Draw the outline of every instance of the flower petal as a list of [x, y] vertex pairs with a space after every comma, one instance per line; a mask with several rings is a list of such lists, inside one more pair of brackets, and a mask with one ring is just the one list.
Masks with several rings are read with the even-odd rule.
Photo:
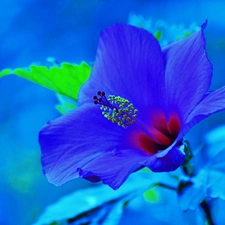
[[99, 108], [92, 104], [85, 104], [84, 106], [80, 107], [76, 110], [48, 123], [40, 132], [39, 137], [39, 141], [42, 152], [42, 163], [45, 174], [48, 180], [56, 185], [60, 185], [72, 179], [79, 177], [79, 173], [78, 168], [81, 168], [95, 158], [108, 151], [113, 151], [118, 148], [120, 148], [124, 135], [125, 129], [117, 126], [103, 117]]
[[141, 152], [133, 149], [124, 149], [120, 151], [110, 152], [108, 152], [99, 156], [89, 163], [80, 169], [80, 173], [81, 177], [83, 177], [91, 181], [93, 176], [100, 177], [100, 179], [104, 182], [102, 183], [108, 184], [111, 188], [116, 189], [118, 189], [125, 181], [131, 173], [139, 169], [144, 166], [138, 163], [144, 160], [147, 156]]
[[190, 114], [186, 120], [185, 124], [182, 129], [179, 135], [181, 137], [193, 126], [197, 123], [215, 113], [225, 109], [225, 86], [215, 91], [208, 93], [204, 98], [194, 109]]
[[149, 168], [154, 172], [164, 172], [173, 171], [179, 167], [183, 162], [185, 157], [184, 150], [184, 145], [176, 146], [167, 150], [162, 154], [156, 154], [151, 156], [144, 154], [137, 150], [133, 149], [124, 149], [120, 151], [108, 152], [96, 158], [92, 161], [83, 167], [80, 171], [80, 175], [85, 178], [92, 181], [92, 177], [100, 177], [103, 183], [107, 184], [114, 189], [118, 189], [123, 183], [131, 173], [144, 167], [145, 166]]
[[167, 172], [176, 170], [183, 162], [185, 158], [184, 147], [184, 145], [182, 144], [174, 143], [174, 145], [169, 147], [167, 150], [162, 151], [162, 154], [159, 153], [154, 155], [143, 162], [143, 166], [144, 165], [148, 167], [154, 172]]
[[103, 91], [107, 94], [120, 96], [129, 100], [138, 109], [148, 106], [148, 108], [152, 106], [158, 106], [162, 101], [164, 93], [164, 63], [160, 46], [154, 36], [146, 30], [128, 25], [117, 24], [108, 28], [102, 32], [99, 40], [96, 58], [90, 78], [84, 85], [80, 93], [80, 103], [92, 101], [91, 97], [96, 94], [97, 91]]
[[101, 180], [116, 190], [124, 182], [131, 173], [145, 166], [149, 167], [151, 170], [159, 172], [175, 170], [183, 161], [184, 155], [180, 148], [172, 148], [165, 150], [161, 153], [153, 154], [149, 154], [136, 148], [132, 148], [132, 143], [128, 143], [129, 137], [134, 131], [134, 127], [125, 129], [117, 126], [103, 117], [98, 107], [89, 104], [85, 104], [76, 110], [48, 123], [40, 132], [39, 137], [39, 141], [42, 151], [42, 163], [44, 171], [48, 181], [56, 185], [61, 185], [72, 179], [80, 177], [90, 180], [94, 182]]
[[212, 72], [212, 68], [211, 64], [208, 59], [205, 50], [205, 40], [204, 36], [203, 31], [206, 26], [206, 22], [201, 26], [201, 30], [186, 38], [180, 41], [178, 41], [170, 45], [163, 50], [164, 57], [166, 65], [166, 70], [165, 74], [166, 78], [166, 92], [170, 109], [177, 111], [182, 115], [182, 120], [184, 121], [192, 110], [201, 100], [206, 92], [209, 88], [211, 81]]

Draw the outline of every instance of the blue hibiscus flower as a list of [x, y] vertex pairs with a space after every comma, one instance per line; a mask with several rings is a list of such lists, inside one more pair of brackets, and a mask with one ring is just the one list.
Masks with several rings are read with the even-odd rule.
[[192, 126], [208, 116], [225, 108], [225, 87], [215, 91], [207, 92], [210, 86], [212, 74], [212, 67], [207, 57], [203, 32], [206, 22], [199, 31], [184, 39], [173, 43], [162, 49], [153, 35], [146, 30], [128, 25], [116, 24], [103, 31], [100, 36], [96, 58], [91, 76], [81, 89], [79, 95], [78, 109], [47, 123], [40, 132], [39, 139], [42, 152], [42, 163], [45, 175], [50, 182], [56, 185], [61, 185], [72, 179], [81, 177], [94, 182], [101, 180], [116, 190], [127, 178], [131, 173], [144, 167], [148, 167], [155, 172], [173, 171], [181, 165], [185, 158], [183, 136]]

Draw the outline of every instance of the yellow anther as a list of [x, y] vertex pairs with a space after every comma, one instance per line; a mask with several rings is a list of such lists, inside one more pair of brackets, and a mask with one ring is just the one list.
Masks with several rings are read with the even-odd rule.
[[126, 128], [128, 127], [135, 122], [135, 119], [137, 116], [138, 109], [134, 109], [133, 104], [128, 101], [128, 100], [123, 98], [119, 96], [109, 95], [107, 99], [105, 96], [105, 92], [103, 95], [101, 91], [99, 95], [100, 95], [101, 99], [96, 96], [94, 96], [94, 103], [97, 104], [101, 104], [100, 108], [103, 112], [102, 113], [103, 116], [114, 123], [117, 123], [118, 126], [123, 126], [121, 127]]

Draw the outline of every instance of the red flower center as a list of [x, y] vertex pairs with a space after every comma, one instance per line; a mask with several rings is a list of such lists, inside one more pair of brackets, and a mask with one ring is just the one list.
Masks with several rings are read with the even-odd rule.
[[175, 114], [171, 115], [168, 121], [166, 119], [164, 115], [165, 114], [157, 114], [150, 122], [151, 126], [147, 127], [146, 132], [140, 131], [132, 135], [132, 141], [138, 149], [140, 149], [148, 153], [153, 154], [157, 153], [158, 151], [163, 150], [169, 147], [174, 141], [177, 137], [181, 126], [179, 117]]

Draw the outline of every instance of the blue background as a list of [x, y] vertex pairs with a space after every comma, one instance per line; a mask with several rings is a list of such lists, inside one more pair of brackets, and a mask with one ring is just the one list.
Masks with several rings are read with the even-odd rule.
[[[48, 56], [53, 56], [60, 62], [64, 61], [78, 63], [82, 61], [93, 62], [95, 55], [98, 37], [101, 30], [114, 23], [127, 23], [130, 11], [151, 18], [155, 21], [161, 19], [168, 23], [175, 24], [183, 23], [188, 25], [195, 21], [199, 26], [208, 18], [208, 25], [205, 33], [207, 41], [208, 54], [214, 68], [214, 73], [212, 83], [212, 90], [225, 85], [225, 65], [224, 61], [225, 55], [225, 2], [221, 0], [214, 1], [206, 0], [193, 1], [159, 0], [152, 1], [142, 0], [126, 0], [122, 1], [104, 0], [60, 0], [56, 1], [44, 0], [9, 0], [0, 2], [0, 69], [22, 67], [28, 66], [34, 62], [44, 62]], [[53, 108], [57, 101], [55, 94], [48, 90], [14, 76], [10, 76], [0, 79], [0, 97], [1, 101], [0, 114], [0, 158], [1, 162], [0, 173], [1, 177], [0, 196], [0, 225], [9, 225], [13, 224], [22, 225], [31, 224], [39, 213], [43, 210], [45, 206], [55, 201], [59, 197], [76, 189], [89, 185], [89, 183], [82, 180], [76, 180], [57, 188], [47, 182], [41, 171], [40, 159], [40, 152], [38, 142], [38, 133], [40, 129], [48, 120], [56, 118], [60, 114]], [[197, 146], [206, 132], [224, 122], [225, 115], [223, 112], [213, 116], [197, 125], [187, 136], [193, 146]]]

